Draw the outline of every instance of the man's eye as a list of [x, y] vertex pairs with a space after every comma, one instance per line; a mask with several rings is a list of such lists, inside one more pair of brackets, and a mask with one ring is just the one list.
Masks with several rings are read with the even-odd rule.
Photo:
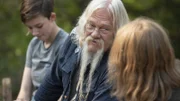
[[111, 29], [107, 28], [103, 28], [100, 30], [105, 31], [109, 31]]
[[93, 26], [94, 25], [88, 24], [88, 27], [92, 28]]
[[94, 28], [94, 25], [90, 24], [89, 24], [86, 26], [90, 29]]

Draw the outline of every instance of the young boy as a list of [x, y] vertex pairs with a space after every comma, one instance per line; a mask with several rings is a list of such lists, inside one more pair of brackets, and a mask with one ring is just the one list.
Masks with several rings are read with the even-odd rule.
[[34, 101], [33, 97], [36, 91], [40, 85], [47, 71], [51, 70], [50, 66], [55, 58], [58, 52], [61, 48], [61, 46], [64, 42], [68, 35], [67, 33], [57, 26], [55, 21], [56, 19], [56, 15], [53, 11], [53, 9], [54, 5], [53, 0], [22, 0], [22, 2], [20, 12], [22, 22], [28, 27], [29, 31], [34, 37], [29, 44], [27, 51], [26, 57], [26, 61], [23, 75], [22, 80], [22, 82], [19, 94], [16, 100], [17, 101]]

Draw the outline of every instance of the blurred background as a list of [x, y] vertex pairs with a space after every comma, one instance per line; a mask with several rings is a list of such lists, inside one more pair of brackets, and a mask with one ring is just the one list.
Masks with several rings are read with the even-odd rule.
[[[19, 11], [21, 0], [0, 0], [0, 80], [5, 77], [10, 77], [12, 81], [12, 89], [13, 99], [15, 99], [18, 93], [20, 86], [25, 61], [26, 51], [29, 42], [32, 38], [32, 35], [26, 36], [27, 30], [27, 29], [20, 20]], [[126, 8], [131, 20], [132, 20], [137, 17], [142, 16], [146, 16], [153, 19], [159, 23], [164, 27], [165, 27], [168, 33], [175, 51], [176, 58], [180, 58], [180, 4], [180, 0], [122, 0]], [[72, 31], [71, 30], [75, 25], [79, 16], [80, 16], [84, 9], [86, 7], [90, 0], [55, 0], [55, 7], [54, 9], [57, 15], [57, 24], [68, 32]], [[0, 101], [2, 100], [2, 83], [0, 83]]]

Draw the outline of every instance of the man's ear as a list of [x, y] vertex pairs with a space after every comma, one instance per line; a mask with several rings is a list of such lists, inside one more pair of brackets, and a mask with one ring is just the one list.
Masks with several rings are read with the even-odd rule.
[[53, 21], [57, 20], [56, 19], [56, 13], [52, 12], [50, 16], [50, 20]]

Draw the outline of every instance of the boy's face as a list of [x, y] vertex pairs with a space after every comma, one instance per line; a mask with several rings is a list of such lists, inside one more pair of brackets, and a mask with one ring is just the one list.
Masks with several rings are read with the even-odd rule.
[[48, 19], [48, 18], [41, 15], [37, 16], [31, 19], [26, 21], [25, 24], [28, 28], [30, 32], [31, 34], [32, 32], [32, 35], [37, 37], [39, 39], [43, 41], [47, 41], [49, 37], [53, 34], [51, 34], [52, 32], [54, 20]]

